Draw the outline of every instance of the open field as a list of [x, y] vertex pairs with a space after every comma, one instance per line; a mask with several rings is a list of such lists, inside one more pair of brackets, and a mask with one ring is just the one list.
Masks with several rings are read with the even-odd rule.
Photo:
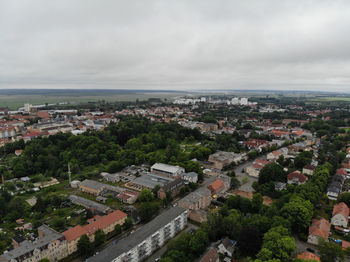
[[337, 101], [346, 102], [350, 102], [350, 96], [326, 96], [322, 97], [317, 97], [308, 99], [309, 101], [316, 102], [339, 102]]

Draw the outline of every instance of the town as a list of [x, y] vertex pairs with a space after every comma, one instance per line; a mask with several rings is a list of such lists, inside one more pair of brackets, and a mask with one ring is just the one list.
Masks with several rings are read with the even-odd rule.
[[260, 97], [245, 98], [201, 96], [197, 98], [179, 98], [118, 104], [105, 102], [101, 103], [75, 105], [67, 103], [36, 105], [27, 104], [17, 110], [1, 108], [1, 194], [0, 261], [16, 262], [23, 261], [132, 261], [253, 261], [313, 259], [317, 261], [326, 256], [343, 258], [350, 254], [350, 240], [348, 223], [350, 199], [350, 105], [298, 102]]

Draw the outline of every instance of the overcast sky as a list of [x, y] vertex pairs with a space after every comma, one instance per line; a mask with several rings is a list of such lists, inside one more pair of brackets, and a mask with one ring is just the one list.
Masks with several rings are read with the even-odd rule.
[[137, 0], [61, 0], [57, 1], [43, 0], [0, 0], [0, 88], [91, 88], [180, 89], [184, 90], [205, 89], [288, 89], [334, 91], [350, 91], [350, 1], [325, 0], [226, 0]]

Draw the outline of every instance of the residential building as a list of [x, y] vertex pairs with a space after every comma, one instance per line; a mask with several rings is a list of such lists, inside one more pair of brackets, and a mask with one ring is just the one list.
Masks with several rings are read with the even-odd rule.
[[312, 176], [314, 172], [315, 168], [313, 165], [307, 165], [303, 167], [302, 173], [306, 174], [307, 175]]
[[179, 199], [178, 205], [189, 210], [194, 210], [207, 209], [209, 206], [211, 202], [211, 191], [205, 187], [201, 187], [186, 196], [180, 200]]
[[297, 255], [298, 260], [299, 259], [309, 261], [317, 261], [321, 262], [321, 261], [320, 257], [319, 257], [313, 253], [309, 252], [303, 252]]
[[87, 235], [91, 241], [94, 241], [94, 235], [96, 231], [100, 229], [106, 234], [112, 232], [117, 224], [123, 225], [128, 215], [119, 210], [113, 212], [101, 217], [99, 217], [94, 221], [84, 226], [78, 225], [65, 231], [62, 233], [67, 241], [67, 249], [69, 255], [77, 251], [77, 247], [79, 239], [84, 235]]
[[235, 241], [230, 239], [226, 237], [227, 238], [224, 238], [218, 246], [218, 253], [222, 254], [226, 256], [232, 257], [234, 252]]
[[111, 245], [109, 246], [98, 254], [88, 259], [87, 262], [98, 262], [102, 261], [107, 262], [137, 262], [143, 260], [185, 228], [187, 224], [187, 210], [180, 207], [173, 207], [165, 211], [150, 222], [139, 228], [132, 234], [120, 240], [117, 244], [117, 246]]
[[287, 177], [287, 183], [290, 184], [296, 184], [298, 185], [303, 184], [307, 181], [307, 177], [300, 172], [298, 170], [288, 174]]
[[39, 261], [45, 257], [51, 261], [57, 261], [67, 256], [68, 255], [67, 250], [66, 240], [63, 234], [57, 232], [46, 225], [43, 225], [38, 228], [38, 238], [34, 241], [25, 240], [20, 242], [14, 249], [0, 256], [0, 261], [9, 262], [35, 262]]
[[261, 159], [257, 159], [251, 164], [253, 165], [248, 166], [245, 170], [245, 171], [249, 176], [256, 177], [256, 178], [259, 177], [260, 172], [264, 166], [270, 163], [271, 162]]
[[220, 258], [218, 253], [216, 249], [214, 247], [210, 247], [210, 248], [206, 254], [205, 252], [205, 255], [198, 261], [201, 262], [217, 262], [221, 261], [218, 259]]
[[175, 178], [179, 176], [180, 176], [180, 174], [185, 172], [185, 169], [181, 167], [177, 166], [170, 165], [161, 163], [155, 163], [151, 168], [151, 173], [158, 175], [167, 177], [171, 178]]
[[316, 219], [312, 219], [312, 223], [309, 228], [309, 233], [307, 242], [311, 244], [317, 245], [319, 244], [319, 240], [322, 239], [327, 242], [328, 242], [328, 238], [330, 231], [331, 223], [329, 223], [326, 219], [322, 218], [318, 220]]
[[349, 210], [348, 206], [343, 202], [334, 205], [333, 210], [331, 221], [331, 224], [335, 226], [340, 226], [346, 228], [348, 224]]
[[128, 190], [125, 190], [121, 192], [117, 197], [121, 202], [129, 204], [134, 204], [136, 201], [140, 193]]

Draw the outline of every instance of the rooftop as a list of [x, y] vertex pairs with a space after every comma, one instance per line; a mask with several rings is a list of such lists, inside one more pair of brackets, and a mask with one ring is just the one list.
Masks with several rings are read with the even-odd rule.
[[151, 170], [155, 169], [161, 171], [169, 173], [176, 173], [184, 169], [182, 167], [170, 165], [162, 163], [155, 163], [151, 168]]

